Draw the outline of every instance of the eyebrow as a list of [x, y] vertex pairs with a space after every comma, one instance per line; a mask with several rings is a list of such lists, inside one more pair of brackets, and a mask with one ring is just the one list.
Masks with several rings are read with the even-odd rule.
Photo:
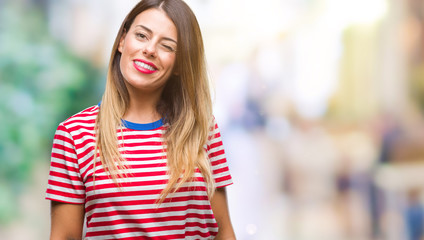
[[[140, 27], [144, 29], [146, 31], [150, 33], [148, 34], [152, 34], [153, 32], [151, 29], [143, 25], [137, 25], [134, 27]], [[177, 41], [171, 38], [167, 37], [163, 37], [164, 40], [171, 41], [175, 43], [176, 45], [177, 43]]]

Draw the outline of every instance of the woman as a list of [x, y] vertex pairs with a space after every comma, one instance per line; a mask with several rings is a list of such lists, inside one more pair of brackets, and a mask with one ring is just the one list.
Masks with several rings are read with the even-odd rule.
[[225, 188], [232, 183], [225, 156], [219, 131], [213, 117], [201, 35], [197, 20], [188, 6], [182, 0], [143, 0], [134, 7], [123, 22], [115, 40], [110, 61], [105, 92], [100, 104], [84, 110], [61, 123], [56, 132], [53, 144], [49, 181], [46, 198], [51, 200], [51, 239], [235, 239], [228, 211]]

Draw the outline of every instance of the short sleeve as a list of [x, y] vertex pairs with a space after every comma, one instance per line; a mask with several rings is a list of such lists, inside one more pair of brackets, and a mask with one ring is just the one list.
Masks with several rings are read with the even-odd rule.
[[85, 189], [79, 170], [78, 160], [74, 142], [71, 135], [66, 127], [62, 124], [60, 124], [57, 129], [54, 137], [51, 158], [50, 170], [46, 195], [46, 199], [68, 203], [81, 204], [85, 202]]
[[215, 184], [217, 188], [224, 187], [233, 184], [232, 178], [229, 169], [222, 140], [220, 131], [217, 124], [214, 118], [213, 125], [211, 128], [207, 144], [207, 153], [211, 163], [213, 180], [215, 180]]

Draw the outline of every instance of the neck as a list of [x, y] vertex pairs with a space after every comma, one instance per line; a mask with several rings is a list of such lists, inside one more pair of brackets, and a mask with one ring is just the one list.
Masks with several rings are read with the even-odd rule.
[[160, 94], [156, 93], [136, 93], [131, 91], [129, 92], [130, 100], [129, 105], [127, 110], [124, 115], [123, 119], [131, 122], [140, 123], [149, 123], [154, 122], [158, 120], [162, 117], [157, 111], [157, 105], [160, 98]]

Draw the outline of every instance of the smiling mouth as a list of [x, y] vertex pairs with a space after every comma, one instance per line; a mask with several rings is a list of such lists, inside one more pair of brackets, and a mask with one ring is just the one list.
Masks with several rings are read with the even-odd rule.
[[154, 67], [150, 65], [143, 62], [138, 61], [134, 61], [134, 62], [138, 67], [143, 68], [150, 71], [155, 71], [158, 70]]

